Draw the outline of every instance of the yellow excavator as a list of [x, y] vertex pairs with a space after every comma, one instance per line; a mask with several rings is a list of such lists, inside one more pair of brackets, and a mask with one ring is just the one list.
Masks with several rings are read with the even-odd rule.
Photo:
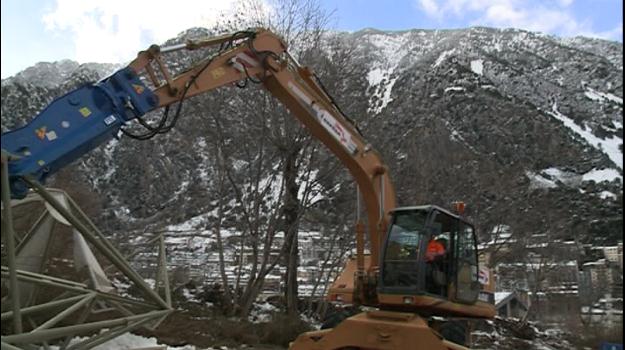
[[[139, 54], [129, 65], [96, 84], [81, 87], [55, 100], [27, 125], [2, 135], [2, 150], [13, 155], [8, 165], [12, 198], [22, 198], [29, 189], [22, 178], [26, 176], [42, 182], [50, 175], [97, 146], [121, 133], [136, 139], [146, 139], [173, 128], [179, 116], [180, 110], [169, 120], [169, 106], [201, 93], [247, 81], [258, 83], [284, 104], [301, 123], [342, 162], [356, 182], [366, 215], [366, 220], [359, 218], [355, 226], [356, 252], [329, 290], [328, 298], [331, 302], [362, 306], [368, 309], [328, 328], [303, 334], [292, 342], [290, 349], [383, 349], [410, 350], [463, 349], [467, 331], [463, 321], [494, 317], [493, 286], [480, 284], [475, 228], [462, 217], [463, 203], [458, 203], [453, 211], [432, 205], [396, 208], [396, 197], [388, 169], [379, 155], [344, 114], [311, 70], [302, 66], [290, 55], [284, 42], [276, 34], [264, 29], [251, 29], [231, 34], [164, 47], [154, 45]], [[176, 51], [189, 51], [213, 47], [219, 52], [176, 75], [171, 75], [163, 56]], [[150, 125], [142, 117], [145, 113], [162, 108], [165, 113], [158, 125]], [[141, 123], [148, 131], [139, 135], [131, 133], [124, 125], [133, 121]], [[365, 235], [368, 235], [369, 253], [365, 251]]]

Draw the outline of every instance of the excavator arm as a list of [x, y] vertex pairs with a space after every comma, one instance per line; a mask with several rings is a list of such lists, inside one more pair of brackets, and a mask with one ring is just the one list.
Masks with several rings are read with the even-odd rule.
[[[174, 126], [179, 115], [181, 104], [186, 98], [247, 80], [259, 83], [286, 106], [291, 113], [344, 164], [356, 181], [366, 208], [371, 255], [366, 268], [364, 257], [364, 229], [360, 223], [357, 230], [358, 272], [361, 276], [377, 269], [380, 247], [388, 222], [388, 211], [395, 207], [395, 193], [387, 170], [380, 157], [364, 139], [355, 126], [340, 110], [312, 72], [308, 68], [300, 66], [289, 54], [283, 41], [269, 30], [256, 29], [162, 48], [154, 45], [139, 54], [129, 65], [100, 82], [77, 89], [54, 101], [26, 126], [2, 135], [2, 149], [10, 154], [9, 169], [12, 196], [18, 198], [25, 195], [29, 189], [21, 177], [30, 177], [42, 182], [50, 175], [87, 153], [102, 143], [123, 133], [133, 138], [146, 139], [167, 131]], [[163, 58], [170, 52], [196, 50], [205, 48], [218, 48], [217, 54], [203, 60], [173, 77]], [[166, 112], [157, 126], [151, 125], [142, 119], [146, 113], [162, 108]], [[139, 122], [149, 131], [141, 135], [131, 134], [125, 126], [130, 122]], [[173, 118], [168, 117], [170, 107], [178, 102], [179, 106]]]

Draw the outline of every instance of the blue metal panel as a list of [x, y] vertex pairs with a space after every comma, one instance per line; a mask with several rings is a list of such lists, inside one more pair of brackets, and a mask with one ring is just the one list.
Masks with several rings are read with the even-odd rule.
[[623, 350], [623, 344], [605, 343], [603, 343], [600, 349], [603, 350]]
[[18, 177], [29, 175], [42, 182], [50, 175], [93, 149], [102, 143], [116, 136], [121, 126], [127, 121], [144, 114], [158, 105], [158, 98], [140, 80], [129, 67], [119, 71], [100, 83], [79, 88], [55, 100], [36, 116], [33, 121], [21, 128], [2, 134], [1, 148], [21, 158], [9, 163], [12, 197], [17, 198], [23, 197], [28, 190]]

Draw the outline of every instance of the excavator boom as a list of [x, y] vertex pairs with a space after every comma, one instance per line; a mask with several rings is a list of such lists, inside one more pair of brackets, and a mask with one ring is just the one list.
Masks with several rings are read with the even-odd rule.
[[[97, 83], [77, 89], [55, 100], [25, 127], [2, 134], [2, 149], [12, 155], [9, 167], [12, 197], [17, 198], [25, 196], [29, 186], [20, 178], [27, 176], [42, 182], [49, 176], [108, 140], [125, 134], [133, 138], [146, 139], [167, 131], [174, 125], [180, 113], [180, 104], [172, 120], [167, 124], [168, 113], [171, 106], [193, 96], [246, 80], [260, 83], [289, 109], [295, 117], [343, 163], [356, 181], [366, 207], [371, 258], [364, 260], [364, 230], [358, 230], [357, 243], [359, 254], [357, 270], [360, 275], [377, 270], [380, 247], [388, 222], [388, 212], [395, 207], [395, 193], [387, 169], [380, 156], [364, 139], [353, 123], [343, 113], [310, 70], [299, 65], [288, 52], [285, 44], [278, 36], [264, 29], [254, 29], [223, 36], [161, 48], [154, 45], [139, 54], [129, 65]], [[174, 51], [216, 48], [218, 53], [194, 65], [176, 76], [172, 76], [162, 56]], [[165, 115], [156, 127], [149, 126], [143, 118], [144, 114], [159, 109], [165, 109]], [[131, 122], [139, 122], [150, 131], [142, 135], [133, 135], [124, 127]], [[363, 291], [362, 287], [348, 289]]]

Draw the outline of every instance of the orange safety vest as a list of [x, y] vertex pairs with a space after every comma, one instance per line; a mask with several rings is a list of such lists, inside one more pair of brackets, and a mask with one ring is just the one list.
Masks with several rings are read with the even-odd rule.
[[433, 239], [431, 240], [430, 240], [427, 247], [426, 256], [426, 261], [430, 261], [434, 260], [437, 256], [444, 255], [445, 253], [445, 247], [439, 242]]

